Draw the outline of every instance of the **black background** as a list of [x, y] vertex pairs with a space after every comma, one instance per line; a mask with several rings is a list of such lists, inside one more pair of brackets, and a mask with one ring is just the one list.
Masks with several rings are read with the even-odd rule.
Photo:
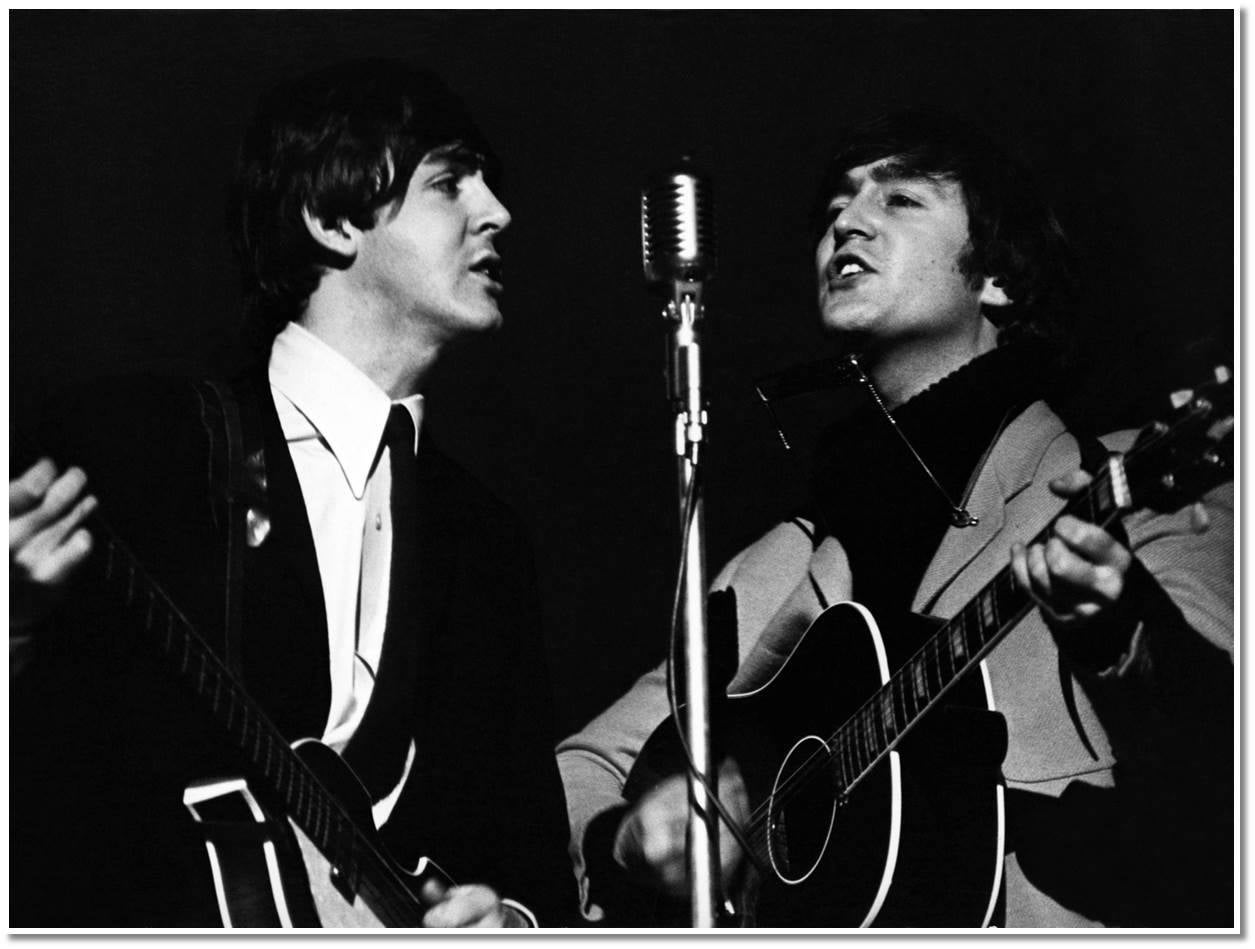
[[276, 81], [337, 59], [389, 55], [432, 67], [465, 97], [506, 164], [505, 198], [515, 220], [503, 245], [507, 271], [506, 324], [500, 333], [448, 359], [429, 393], [429, 421], [443, 444], [515, 506], [533, 528], [545, 604], [560, 731], [574, 729], [663, 654], [677, 540], [672, 431], [662, 382], [663, 324], [639, 273], [638, 187], [645, 174], [687, 151], [711, 172], [719, 211], [720, 272], [710, 288], [706, 372], [712, 419], [706, 503], [711, 571], [793, 505], [799, 490], [750, 387], [756, 375], [825, 353], [815, 316], [805, 215], [834, 126], [884, 109], [920, 103], [958, 109], [991, 129], [1039, 168], [1086, 262], [1087, 293], [1078, 336], [1090, 366], [1070, 390], [1070, 403], [1101, 427], [1138, 422], [1158, 394], [1233, 358], [1234, 12], [809, 12], [10, 13], [10, 405], [14, 421], [58, 387], [133, 369], [201, 371], [229, 357], [239, 314], [238, 280], [224, 231], [224, 200], [236, 144], [256, 95]]

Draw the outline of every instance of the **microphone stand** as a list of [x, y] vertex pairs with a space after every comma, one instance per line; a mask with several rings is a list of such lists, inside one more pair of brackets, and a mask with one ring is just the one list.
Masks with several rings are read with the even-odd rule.
[[[668, 389], [674, 411], [681, 537], [686, 537], [680, 617], [683, 632], [684, 734], [695, 773], [689, 773], [688, 864], [693, 928], [714, 928], [720, 899], [718, 818], [699, 775], [713, 788], [716, 781], [711, 744], [706, 603], [705, 529], [698, 471], [707, 418], [701, 395], [700, 338], [698, 323], [702, 315], [701, 283], [677, 281], [664, 315], [674, 324], [668, 339]], [[686, 499], [692, 496], [692, 510], [686, 510]]]

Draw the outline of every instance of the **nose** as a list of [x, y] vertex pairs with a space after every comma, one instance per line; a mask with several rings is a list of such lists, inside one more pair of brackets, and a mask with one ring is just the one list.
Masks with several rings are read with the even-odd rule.
[[508, 210], [483, 178], [481, 173], [477, 178], [480, 192], [476, 217], [476, 230], [504, 231], [511, 222], [512, 218]]
[[835, 243], [839, 246], [850, 237], [856, 235], [871, 239], [876, 233], [876, 221], [872, 199], [866, 195], [856, 193], [833, 220], [832, 231]]

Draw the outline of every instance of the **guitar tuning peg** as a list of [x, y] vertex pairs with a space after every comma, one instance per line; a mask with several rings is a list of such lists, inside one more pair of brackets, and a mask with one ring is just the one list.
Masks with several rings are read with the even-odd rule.
[[1194, 393], [1192, 389], [1182, 389], [1174, 392], [1170, 395], [1170, 401], [1174, 409], [1178, 409], [1189, 403], [1193, 397]]
[[1214, 367], [1213, 371], [1216, 382], [1222, 384], [1227, 383], [1232, 377], [1229, 368], [1222, 364]]

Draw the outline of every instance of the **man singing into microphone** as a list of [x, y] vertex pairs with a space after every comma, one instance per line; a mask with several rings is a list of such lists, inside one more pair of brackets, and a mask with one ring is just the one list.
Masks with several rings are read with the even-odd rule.
[[[982, 134], [951, 117], [908, 111], [849, 129], [837, 140], [814, 211], [815, 268], [820, 318], [838, 354], [856, 354], [866, 377], [859, 410], [821, 440], [807, 510], [776, 526], [722, 569], [711, 588], [734, 593], [740, 663], [727, 692], [748, 696], [780, 677], [811, 622], [831, 605], [855, 599], [877, 617], [893, 664], [896, 632], [889, 618], [909, 610], [944, 618], [991, 606], [975, 596], [1007, 565], [1028, 612], [970, 674], [997, 712], [966, 715], [945, 705], [927, 713], [901, 746], [901, 781], [866, 824], [884, 830], [875, 850], [856, 847], [864, 803], [832, 807], [848, 777], [842, 760], [819, 765], [823, 794], [810, 813], [773, 811], [772, 793], [793, 794], [775, 775], [789, 749], [772, 761], [752, 760], [743, 739], [753, 722], [716, 736], [722, 798], [756, 854], [752, 863], [725, 828], [720, 837], [727, 897], [760, 926], [1233, 926], [1232, 761], [1232, 485], [1103, 527], [1061, 512], [1066, 499], [1084, 494], [1107, 450], [1128, 451], [1133, 432], [1098, 438], [1071, 432], [1043, 400], [1052, 314], [1067, 301], [1070, 280], [1063, 234], [1021, 167]], [[634, 885], [685, 898], [687, 790], [683, 774], [647, 783], [627, 801], [622, 790], [646, 740], [669, 712], [661, 666], [559, 748], [585, 914], [615, 925], [647, 925]], [[987, 894], [964, 919], [952, 914], [956, 882], [970, 871], [957, 846], [931, 853], [917, 839], [968, 814], [926, 777], [969, 767], [991, 771], [991, 821], [971, 859], [985, 875]], [[971, 641], [954, 639], [886, 719], [903, 728], [909, 713]], [[842, 906], [849, 895], [823, 883], [858, 869], [870, 876], [862, 906]], [[836, 721], [808, 741], [812, 751], [844, 722]], [[864, 733], [854, 740], [864, 750], [887, 737]], [[830, 670], [834, 689], [846, 670], [838, 658]], [[934, 881], [921, 887], [916, 857]], [[792, 695], [782, 705], [805, 707], [808, 697]], [[898, 770], [900, 764], [885, 756], [875, 768]]]
[[[433, 444], [423, 421], [425, 382], [447, 347], [491, 331], [502, 321], [500, 246], [511, 217], [496, 193], [498, 162], [461, 101], [430, 73], [374, 60], [341, 64], [280, 86], [263, 99], [242, 143], [234, 201], [235, 237], [264, 357], [226, 392], [185, 382], [147, 380], [92, 390], [88, 401], [39, 429], [43, 457], [10, 483], [10, 924], [15, 926], [180, 927], [263, 924], [277, 877], [236, 880], [223, 853], [288, 839], [271, 824], [222, 825], [205, 809], [201, 828], [184, 807], [185, 786], [229, 774], [279, 776], [255, 794], [273, 807], [282, 787], [306, 787], [266, 755], [251, 759], [230, 743], [246, 709], [213, 724], [196, 702], [222, 710], [220, 693], [194, 695], [158, 655], [168, 625], [141, 607], [118, 612], [93, 583], [108, 540], [87, 519], [96, 506], [237, 678], [286, 741], [317, 737], [343, 756], [364, 786], [325, 788], [364, 795], [357, 830], [379, 831], [388, 856], [404, 870], [429, 857], [452, 878], [426, 887], [416, 912], [388, 889], [394, 872], [338, 824], [336, 805], [318, 809], [294, 791], [287, 817], [312, 814], [305, 832], [331, 838], [324, 863], [280, 867], [290, 902], [311, 886], [346, 902], [359, 893], [382, 922], [441, 927], [561, 926], [576, 918], [559, 776], [552, 756], [548, 689], [530, 551], [514, 516]], [[127, 595], [149, 596], [127, 573]]]

